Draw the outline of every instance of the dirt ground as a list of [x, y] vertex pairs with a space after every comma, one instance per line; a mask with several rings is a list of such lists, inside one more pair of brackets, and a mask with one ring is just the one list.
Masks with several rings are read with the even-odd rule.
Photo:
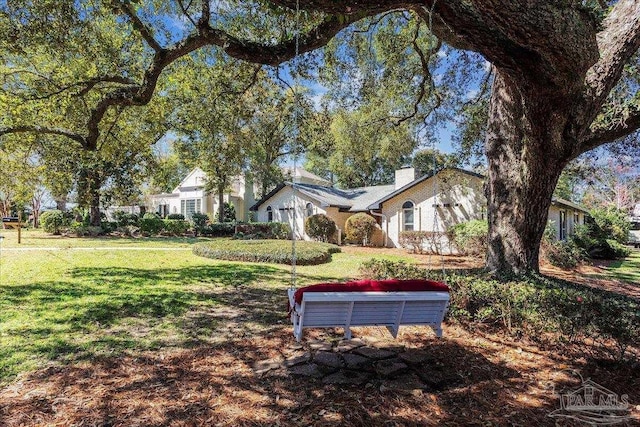
[[[285, 313], [282, 320], [271, 328], [259, 333], [239, 333], [218, 345], [155, 351], [81, 361], [62, 366], [54, 365], [22, 376], [0, 390], [0, 426], [13, 427], [24, 426], [332, 426], [576, 426], [581, 424], [565, 418], [553, 418], [549, 415], [559, 409], [559, 394], [579, 389], [582, 379], [588, 379], [620, 395], [628, 395], [630, 418], [622, 426], [640, 425], [640, 365], [631, 362], [615, 363], [585, 352], [583, 348], [535, 343], [498, 333], [456, 325], [444, 325], [444, 339], [437, 339], [427, 327], [402, 327], [397, 340], [390, 340], [385, 328], [354, 328], [354, 337], [365, 339], [373, 347], [420, 351], [426, 358], [418, 367], [421, 378], [429, 378], [428, 386], [415, 387], [403, 380], [374, 380], [358, 385], [324, 383], [322, 379], [297, 375], [285, 368], [259, 372], [254, 367], [264, 361], [283, 360], [310, 350], [315, 342], [339, 342], [341, 330], [308, 330], [302, 346], [294, 341]], [[637, 295], [635, 287], [585, 275], [598, 273], [599, 265], [589, 265], [571, 273], [546, 266], [542, 269], [545, 274], [594, 286], [601, 286]], [[446, 269], [481, 267], [477, 260], [461, 257], [444, 257]], [[398, 253], [394, 250], [347, 248], [345, 252], [352, 250]], [[411, 255], [424, 265], [428, 262], [426, 255]], [[249, 302], [239, 309], [252, 309]]]
[[[395, 342], [387, 340], [386, 329], [362, 328], [355, 330], [356, 336], [373, 337], [377, 347], [419, 349], [427, 354], [427, 361], [421, 365], [422, 374], [432, 378], [430, 387], [417, 388], [388, 381], [373, 381], [362, 385], [326, 384], [317, 379], [293, 375], [285, 369], [258, 375], [253, 368], [260, 360], [282, 358], [300, 351], [291, 336], [290, 328], [282, 326], [262, 335], [233, 340], [216, 347], [170, 350], [82, 362], [60, 367], [52, 367], [24, 376], [0, 391], [0, 425], [5, 426], [232, 426], [314, 425], [323, 426], [452, 426], [471, 425], [486, 426], [579, 425], [548, 416], [560, 407], [557, 392], [577, 390], [581, 383], [574, 371], [619, 394], [628, 393], [633, 418], [623, 425], [640, 425], [640, 378], [637, 366], [615, 365], [583, 355], [544, 349], [532, 344], [481, 331], [468, 331], [456, 326], [445, 326], [444, 339], [438, 339], [426, 328], [406, 327]], [[340, 335], [330, 330], [308, 332], [305, 342], [338, 340]]]

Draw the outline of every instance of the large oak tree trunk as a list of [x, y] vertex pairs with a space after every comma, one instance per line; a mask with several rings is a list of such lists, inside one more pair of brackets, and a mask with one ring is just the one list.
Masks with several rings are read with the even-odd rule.
[[494, 83], [486, 144], [487, 155], [489, 166], [487, 188], [489, 234], [488, 239], [487, 266], [489, 271], [499, 274], [522, 274], [538, 270], [540, 243], [547, 223], [548, 211], [556, 184], [566, 162], [566, 154], [561, 151], [562, 133], [566, 122], [565, 107], [549, 98], [543, 101], [538, 98], [532, 101], [511, 78], [498, 72]]

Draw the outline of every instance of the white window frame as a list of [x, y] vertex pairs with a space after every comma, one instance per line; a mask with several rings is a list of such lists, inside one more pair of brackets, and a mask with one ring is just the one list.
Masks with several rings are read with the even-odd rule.
[[271, 206], [267, 206], [266, 210], [267, 214], [267, 222], [273, 222], [273, 209]]
[[[402, 208], [402, 231], [415, 231], [415, 204], [412, 200], [408, 200], [403, 203]], [[409, 213], [411, 219], [411, 223], [407, 222], [407, 213]], [[405, 206], [410, 203], [411, 207]]]

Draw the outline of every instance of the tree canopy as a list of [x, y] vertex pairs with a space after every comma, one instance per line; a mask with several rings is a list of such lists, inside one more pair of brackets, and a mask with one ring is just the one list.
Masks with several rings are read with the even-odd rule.
[[[336, 103], [351, 113], [359, 108], [358, 101], [384, 88], [384, 112], [388, 120], [397, 124], [411, 119], [428, 125], [441, 114], [456, 114], [475, 126], [465, 126], [458, 141], [468, 144], [483, 138], [488, 164], [489, 251], [486, 264], [491, 271], [522, 273], [537, 269], [540, 240], [546, 224], [546, 213], [562, 170], [572, 160], [596, 147], [629, 137], [640, 127], [638, 100], [638, 49], [640, 45], [640, 3], [634, 0], [603, 1], [553, 0], [534, 2], [522, 0], [463, 0], [404, 2], [385, 0], [376, 2], [311, 0], [275, 0], [250, 2], [90, 0], [83, 2], [50, 1], [46, 2], [4, 2], [0, 7], [0, 48], [3, 55], [1, 100], [8, 112], [0, 121], [0, 136], [28, 132], [60, 137], [90, 152], [108, 140], [119, 115], [130, 107], [147, 105], [158, 90], [164, 73], [178, 60], [204, 47], [215, 47], [221, 56], [275, 67], [301, 54], [292, 68], [303, 76], [317, 64], [327, 68], [317, 77], [334, 79], [336, 91], [349, 81], [361, 89], [353, 98], [337, 96]], [[450, 63], [453, 81], [465, 83], [463, 70], [486, 62], [491, 64], [491, 79], [482, 78], [477, 95], [467, 92], [463, 83], [437, 87], [448, 75], [438, 62]], [[360, 64], [357, 75], [349, 67], [350, 58]], [[364, 53], [368, 49], [372, 55], [350, 55], [352, 50]], [[340, 43], [331, 50], [320, 49], [332, 43]], [[445, 108], [463, 102], [465, 108]], [[295, 9], [300, 4], [299, 20]]]

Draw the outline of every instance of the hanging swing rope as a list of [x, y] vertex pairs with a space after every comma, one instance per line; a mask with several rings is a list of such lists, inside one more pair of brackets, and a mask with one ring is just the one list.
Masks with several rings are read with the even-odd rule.
[[292, 143], [293, 157], [292, 188], [292, 199], [291, 203], [292, 215], [292, 251], [291, 274], [291, 281], [290, 288], [295, 288], [297, 281], [297, 273], [296, 269], [297, 259], [296, 247], [297, 231], [297, 192], [296, 179], [298, 156], [299, 113], [298, 80], [299, 74], [295, 68], [297, 64], [299, 52], [300, 18], [300, 11], [299, 0], [297, 0], [295, 14], [295, 53], [293, 67], [294, 76], [292, 92], [294, 98], [293, 113], [293, 139]]

